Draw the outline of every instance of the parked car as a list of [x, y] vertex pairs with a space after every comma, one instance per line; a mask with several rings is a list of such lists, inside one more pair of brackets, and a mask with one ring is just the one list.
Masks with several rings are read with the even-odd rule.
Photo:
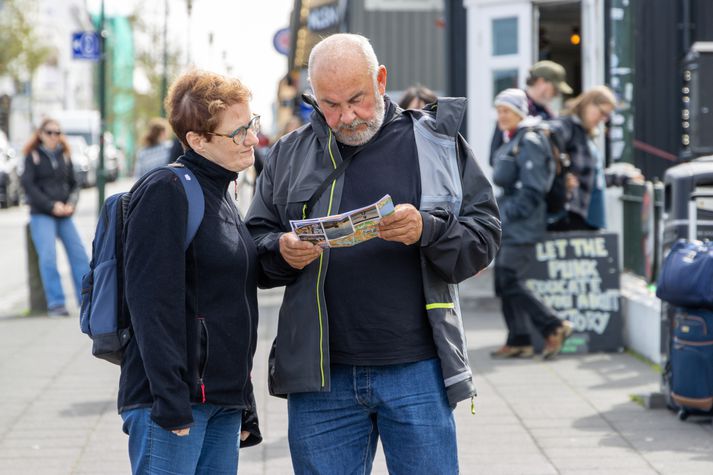
[[22, 198], [22, 189], [20, 183], [18, 164], [18, 159], [15, 151], [9, 144], [6, 134], [0, 130], [0, 207], [3, 208], [19, 205]]
[[73, 135], [67, 134], [66, 137], [71, 149], [71, 158], [76, 178], [80, 186], [84, 188], [96, 185], [96, 163], [91, 157], [90, 149], [84, 137], [80, 135]]

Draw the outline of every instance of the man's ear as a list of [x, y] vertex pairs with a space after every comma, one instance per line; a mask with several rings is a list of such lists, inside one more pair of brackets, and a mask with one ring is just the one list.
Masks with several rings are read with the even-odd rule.
[[377, 81], [378, 91], [380, 95], [384, 95], [386, 90], [387, 76], [387, 71], [385, 65], [380, 65], [377, 74]]
[[186, 135], [186, 139], [190, 148], [195, 151], [199, 153], [203, 151], [203, 146], [205, 142], [205, 137], [202, 135], [192, 131], [189, 131]]

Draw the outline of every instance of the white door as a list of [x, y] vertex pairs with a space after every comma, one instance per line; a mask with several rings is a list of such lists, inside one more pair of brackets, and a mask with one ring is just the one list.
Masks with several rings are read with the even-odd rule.
[[496, 94], [502, 90], [511, 87], [524, 87], [529, 68], [533, 62], [534, 52], [537, 46], [533, 41], [533, 6], [531, 0], [465, 0], [464, 4], [467, 9], [468, 21], [468, 63], [467, 67], [469, 104], [468, 111], [468, 134], [469, 142], [474, 149], [479, 163], [488, 176], [492, 176], [489, 164], [489, 154], [490, 144], [495, 126], [495, 113], [492, 103]]

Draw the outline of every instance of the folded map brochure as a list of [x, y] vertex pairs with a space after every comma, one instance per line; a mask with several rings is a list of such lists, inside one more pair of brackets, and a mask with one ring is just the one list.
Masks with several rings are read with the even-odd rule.
[[394, 213], [394, 207], [391, 197], [387, 194], [375, 203], [368, 206], [337, 215], [301, 220], [290, 220], [292, 229], [300, 239], [331, 248], [352, 246], [371, 239], [378, 236], [378, 224], [382, 217]]

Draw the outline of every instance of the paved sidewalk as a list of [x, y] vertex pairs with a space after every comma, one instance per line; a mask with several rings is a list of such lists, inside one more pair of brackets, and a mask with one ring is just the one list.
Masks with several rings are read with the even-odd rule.
[[[713, 432], [708, 421], [679, 421], [667, 410], [646, 410], [630, 401], [630, 395], [657, 389], [657, 376], [648, 366], [625, 354], [601, 354], [561, 358], [555, 362], [529, 361], [491, 361], [486, 354], [502, 341], [504, 331], [494, 301], [487, 296], [487, 289], [469, 282], [465, 287], [463, 307], [480, 396], [476, 400], [476, 416], [470, 415], [469, 404], [462, 404], [456, 409], [461, 469], [463, 474], [550, 474], [563, 473], [680, 474], [713, 474]], [[0, 318], [0, 385], [3, 389], [3, 410], [0, 414], [0, 473], [65, 474], [128, 474], [126, 443], [115, 408], [118, 368], [91, 357], [89, 341], [79, 333], [76, 319], [51, 319], [43, 317]], [[265, 380], [266, 354], [274, 331], [280, 295], [275, 292], [261, 293], [260, 341], [254, 371], [264, 444], [241, 452], [240, 474], [291, 474], [286, 435], [286, 402], [267, 396]], [[375, 465], [374, 473], [387, 473], [381, 454]]]
[[[631, 401], [631, 396], [658, 390], [658, 376], [650, 367], [626, 354], [600, 354], [562, 357], [553, 363], [536, 360], [492, 361], [487, 354], [503, 342], [505, 333], [497, 304], [491, 295], [491, 284], [487, 275], [467, 281], [462, 287], [462, 305], [479, 396], [476, 400], [476, 415], [471, 415], [469, 402], [459, 405], [455, 413], [457, 418], [461, 474], [483, 474], [709, 474], [713, 474], [713, 431], [710, 420], [677, 421], [675, 415], [665, 410], [646, 410]], [[79, 332], [77, 318], [57, 319], [11, 316], [18, 313], [3, 311], [0, 315], [0, 384], [4, 410], [0, 411], [0, 474], [129, 474], [125, 435], [121, 431], [121, 420], [114, 409], [119, 368], [91, 357], [89, 340]], [[241, 451], [240, 474], [292, 474], [287, 444], [286, 401], [268, 396], [266, 384], [267, 353], [275, 332], [277, 310], [281, 297], [279, 291], [260, 292], [261, 323], [259, 330], [260, 337], [253, 374], [264, 442], [257, 447]], [[375, 463], [374, 474], [388, 473], [381, 453]], [[12, 305], [0, 294], [0, 309]], [[91, 229], [90, 223], [79, 223], [82, 230]], [[23, 293], [16, 288], [12, 298]]]

